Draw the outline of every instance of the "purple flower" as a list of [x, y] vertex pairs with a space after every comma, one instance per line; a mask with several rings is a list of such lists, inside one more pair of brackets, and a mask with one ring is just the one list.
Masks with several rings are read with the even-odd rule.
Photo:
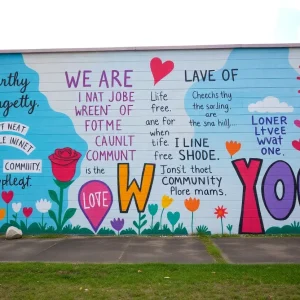
[[124, 219], [119, 219], [121, 218], [115, 219], [115, 218], [111, 221], [111, 225], [118, 233], [119, 235], [119, 231], [123, 228], [124, 224]]

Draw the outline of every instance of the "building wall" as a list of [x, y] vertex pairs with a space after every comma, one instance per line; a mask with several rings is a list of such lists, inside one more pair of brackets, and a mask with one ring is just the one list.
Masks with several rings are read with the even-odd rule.
[[130, 234], [161, 235], [201, 233], [254, 233], [300, 233], [300, 151], [300, 48], [246, 48], [242, 49], [183, 50], [4, 54], [0, 54], [0, 144], [1, 158], [0, 163], [2, 198], [0, 205], [0, 231], [4, 233], [9, 225], [20, 227], [25, 234], [55, 233], [119, 235]]

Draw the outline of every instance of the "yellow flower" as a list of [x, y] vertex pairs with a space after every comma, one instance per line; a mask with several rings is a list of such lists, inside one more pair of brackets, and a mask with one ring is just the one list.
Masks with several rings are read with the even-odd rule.
[[167, 208], [168, 207], [172, 204], [173, 200], [174, 199], [168, 196], [164, 195], [162, 198], [162, 205], [163, 209]]
[[6, 211], [5, 210], [3, 207], [1, 210], [0, 208], [0, 220], [3, 220], [5, 216]]

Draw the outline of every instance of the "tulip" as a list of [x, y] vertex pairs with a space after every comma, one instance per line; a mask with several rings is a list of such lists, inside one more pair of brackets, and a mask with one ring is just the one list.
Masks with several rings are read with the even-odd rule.
[[236, 141], [228, 141], [225, 143], [226, 147], [226, 148], [232, 159], [232, 156], [236, 154], [236, 153], [240, 151], [241, 147], [241, 143], [240, 143]]
[[23, 213], [26, 219], [26, 228], [28, 228], [27, 225], [27, 221], [28, 219], [31, 215], [33, 211], [33, 208], [31, 207], [24, 207], [23, 209]]
[[19, 202], [20, 203], [12, 203], [12, 207], [14, 212], [17, 213], [19, 212], [22, 206], [23, 205]]
[[168, 207], [172, 204], [173, 200], [172, 198], [165, 195], [162, 197], [162, 205], [163, 209], [167, 208]]
[[160, 228], [162, 228], [162, 218], [164, 210], [165, 209], [171, 205], [173, 201], [173, 198], [172, 198], [168, 196], [165, 195], [162, 197], [162, 201], [161, 201], [163, 209], [161, 214], [160, 221]]
[[118, 232], [118, 236], [120, 231], [120, 229], [121, 231], [124, 226], [124, 219], [119, 219], [121, 218], [115, 219], [115, 218], [111, 221], [111, 225], [113, 228], [114, 229]]
[[3, 191], [2, 191], [1, 195], [4, 202], [5, 202], [7, 207], [6, 211], [7, 215], [7, 224], [8, 222], [8, 204], [10, 203], [14, 196], [14, 192], [12, 191], [7, 191], [9, 192]]
[[193, 198], [195, 199], [190, 198], [188, 199], [186, 199], [184, 203], [186, 208], [190, 211], [192, 212], [192, 219], [191, 223], [192, 235], [193, 233], [193, 214], [197, 209], [198, 211], [198, 209], [200, 205], [200, 199]]
[[153, 221], [154, 217], [156, 214], [158, 210], [158, 205], [156, 204], [149, 204], [148, 207], [149, 212], [152, 217], [151, 228], [152, 230], [153, 226]]
[[41, 200], [36, 202], [36, 207], [39, 212], [42, 213], [42, 226], [43, 228], [44, 214], [45, 213], [46, 213], [51, 209], [52, 205], [52, 203], [46, 199], [41, 199]]
[[20, 202], [18, 203], [12, 203], [12, 208], [13, 210], [16, 214], [12, 216], [14, 217], [16, 222], [17, 222], [17, 215], [21, 209], [22, 205]]

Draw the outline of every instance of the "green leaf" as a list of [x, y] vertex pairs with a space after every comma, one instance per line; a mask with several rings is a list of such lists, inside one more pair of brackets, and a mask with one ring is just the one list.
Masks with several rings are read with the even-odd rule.
[[15, 226], [15, 227], [20, 228], [20, 226], [16, 221], [12, 220], [10, 220], [10, 225]]
[[59, 201], [57, 193], [53, 190], [48, 190], [49, 195], [52, 200], [56, 203], [59, 204]]
[[24, 221], [20, 221], [20, 230], [21, 228], [22, 232], [26, 232], [27, 231], [26, 224], [25, 225]]
[[54, 180], [54, 181], [58, 187], [63, 188], [61, 189], [65, 189], [69, 187], [74, 181], [72, 180], [67, 182], [63, 182], [56, 180]]
[[146, 225], [147, 221], [148, 220], [144, 220], [140, 226], [141, 228]]
[[65, 213], [63, 219], [62, 224], [62, 228], [66, 222], [73, 217], [76, 212], [77, 209], [75, 208], [68, 208]]
[[49, 210], [48, 212], [49, 216], [55, 223], [58, 228], [58, 222], [54, 211], [53, 210]]
[[133, 225], [138, 229], [139, 229], [139, 226], [136, 221], [133, 221]]
[[146, 218], [146, 214], [143, 214], [140, 219], [141, 221]]

